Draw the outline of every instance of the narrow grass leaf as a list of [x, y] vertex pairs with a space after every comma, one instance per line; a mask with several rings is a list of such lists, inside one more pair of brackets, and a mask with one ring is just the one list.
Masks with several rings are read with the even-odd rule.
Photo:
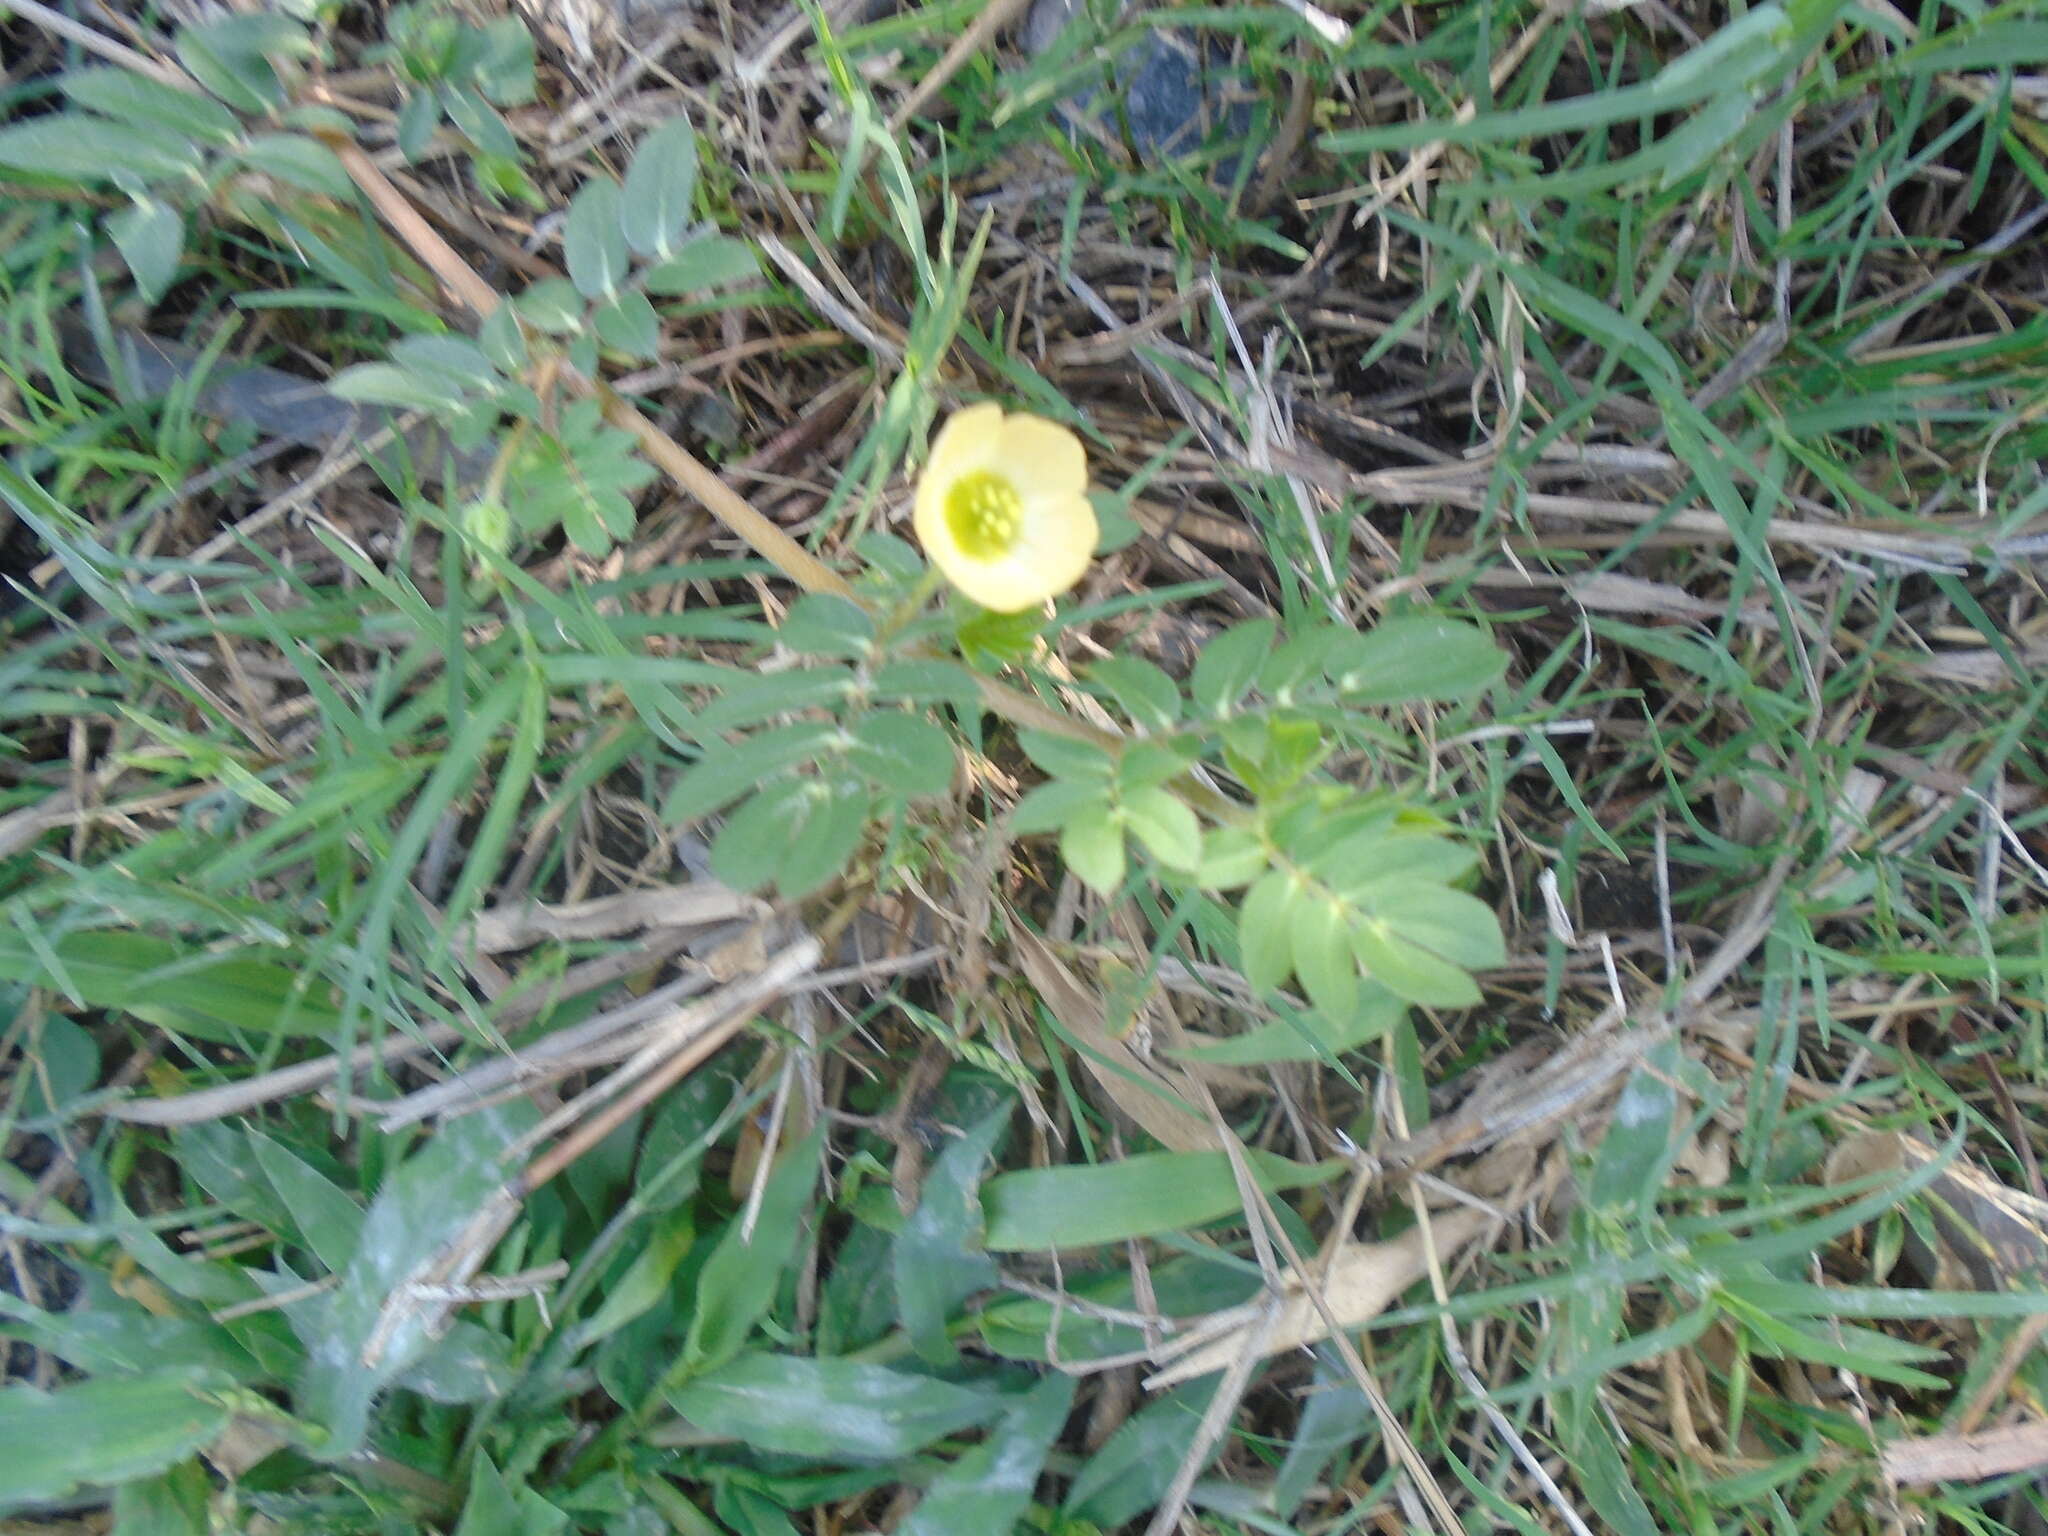
[[325, 1037], [337, 1027], [340, 1018], [323, 985], [301, 965], [274, 962], [252, 947], [210, 949], [128, 930], [83, 930], [49, 939], [44, 953], [24, 935], [0, 930], [0, 978], [51, 986], [80, 1005], [122, 1012], [168, 1029], [226, 1045], [273, 1035]]
[[[1227, 1154], [1219, 1151], [1140, 1153], [1115, 1163], [1023, 1169], [997, 1175], [982, 1186], [982, 1203], [987, 1222], [985, 1245], [992, 1252], [1064, 1250], [1185, 1229], [1240, 1212], [1242, 1203]], [[1259, 1185], [1271, 1192], [1320, 1183], [1341, 1171], [1342, 1163], [1301, 1164], [1270, 1154], [1251, 1152], [1247, 1157]]]
[[1158, 1502], [1198, 1433], [1204, 1412], [1219, 1383], [1214, 1379], [1193, 1381], [1159, 1396], [1125, 1421], [1075, 1477], [1061, 1510], [1070, 1520], [1087, 1521], [1104, 1530], [1115, 1530]]
[[891, 1258], [900, 1318], [919, 1356], [934, 1366], [952, 1366], [959, 1358], [946, 1329], [953, 1311], [967, 1296], [996, 1282], [996, 1267], [983, 1248], [984, 1224], [979, 1189], [987, 1164], [1014, 1111], [1013, 1102], [1002, 1106], [947, 1146], [925, 1178], [919, 1203], [894, 1241]]
[[1056, 1374], [1045, 1377], [1001, 1419], [983, 1443], [959, 1458], [932, 1482], [910, 1518], [900, 1529], [903, 1536], [959, 1536], [966, 1532], [998, 1533], [1012, 1530], [1030, 1507], [1032, 1495], [1052, 1445], [1062, 1429], [1073, 1402], [1077, 1382], [1070, 1376]]
[[295, 1234], [332, 1274], [348, 1269], [359, 1244], [365, 1214], [363, 1208], [338, 1187], [284, 1145], [254, 1130], [246, 1131], [247, 1144], [259, 1169], [291, 1216], [291, 1225], [284, 1231]]
[[728, 1222], [698, 1279], [696, 1303], [679, 1368], [696, 1375], [712, 1370], [737, 1356], [755, 1327], [773, 1306], [784, 1272], [801, 1238], [819, 1169], [818, 1160], [823, 1137], [822, 1125], [799, 1143], [786, 1149], [769, 1175], [751, 1233], [743, 1232], [737, 1215]]
[[231, 1415], [223, 1404], [204, 1395], [209, 1386], [226, 1386], [226, 1380], [208, 1373], [163, 1370], [155, 1373], [78, 1381], [48, 1392], [23, 1384], [0, 1389], [0, 1443], [14, 1452], [0, 1457], [0, 1508], [10, 1509], [68, 1498], [83, 1488], [157, 1474], [213, 1442], [226, 1427]]
[[1004, 1395], [853, 1360], [812, 1358], [751, 1352], [665, 1392], [669, 1405], [693, 1423], [757, 1449], [830, 1462], [885, 1462], [913, 1453], [937, 1439], [996, 1418], [1008, 1404]]

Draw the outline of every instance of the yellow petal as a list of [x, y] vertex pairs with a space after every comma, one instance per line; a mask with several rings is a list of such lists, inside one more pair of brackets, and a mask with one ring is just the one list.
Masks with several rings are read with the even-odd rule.
[[1091, 559], [1098, 532], [1094, 510], [1083, 496], [1031, 498], [1027, 508], [1017, 548], [999, 561], [984, 563], [961, 559], [950, 562], [926, 546], [953, 584], [972, 600], [994, 611], [1009, 613], [1031, 608], [1070, 589], [1080, 579]]
[[989, 467], [998, 451], [1005, 422], [1001, 406], [993, 402], [984, 402], [956, 412], [946, 423], [932, 443], [923, 475], [922, 484], [937, 482], [943, 485], [974, 469]]
[[914, 505], [914, 526], [918, 541], [929, 559], [950, 578], [956, 563], [965, 559], [945, 515], [945, 501], [952, 482], [928, 471], [918, 482]]
[[1096, 515], [1085, 495], [1078, 494], [1027, 498], [1018, 558], [1036, 560], [1047, 586], [1047, 597], [1065, 592], [1078, 581], [1092, 559], [1100, 531]]
[[1049, 594], [1037, 568], [1030, 563], [1011, 557], [990, 565], [968, 563], [946, 572], [955, 587], [971, 600], [983, 607], [999, 613], [1014, 613], [1031, 608], [1043, 602]]
[[1062, 496], [1083, 494], [1088, 480], [1085, 450], [1079, 438], [1064, 426], [1030, 415], [1010, 415], [1002, 421], [997, 449], [989, 466], [1026, 492]]

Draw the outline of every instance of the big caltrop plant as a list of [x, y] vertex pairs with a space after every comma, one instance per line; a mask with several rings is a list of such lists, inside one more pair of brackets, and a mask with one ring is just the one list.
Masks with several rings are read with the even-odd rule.
[[[1400, 615], [1363, 634], [1334, 623], [1244, 623], [1214, 639], [1184, 683], [1129, 655], [1095, 661], [1081, 679], [1120, 720], [1114, 737], [1079, 725], [1037, 656], [1058, 631], [1047, 607], [1080, 581], [1099, 539], [1085, 450], [1068, 427], [988, 401], [959, 409], [930, 442], [910, 517], [929, 569], [887, 557], [844, 589], [803, 594], [776, 626], [727, 611], [712, 626], [723, 652], [651, 657], [617, 692], [678, 763], [663, 811], [670, 824], [710, 824], [714, 869], [730, 884], [797, 897], [889, 877], [898, 864], [951, 857], [978, 753], [1024, 771], [1028, 790], [999, 823], [1014, 838], [1052, 837], [1073, 874], [1103, 896], [1157, 891], [1201, 945], [1227, 959], [1284, 1011], [1291, 982], [1307, 994], [1317, 1049], [1340, 1048], [1377, 1028], [1404, 1003], [1465, 1004], [1477, 997], [1470, 971], [1499, 961], [1500, 932], [1488, 908], [1464, 890], [1476, 859], [1410, 791], [1408, 734], [1385, 709], [1474, 701], [1500, 672], [1503, 657], [1479, 629], [1433, 614]], [[655, 478], [634, 434], [589, 391], [609, 366], [660, 357], [664, 301], [758, 276], [752, 248], [699, 218], [697, 137], [679, 120], [645, 134], [620, 179], [593, 174], [569, 203], [562, 229], [563, 277], [544, 279], [490, 306], [472, 338], [362, 278], [403, 262], [372, 228], [336, 216], [355, 191], [335, 149], [346, 121], [295, 96], [320, 36], [298, 20], [269, 15], [231, 17], [180, 33], [179, 54], [201, 89], [186, 91], [101, 69], [63, 77], [69, 110], [0, 131], [0, 164], [124, 191], [132, 203], [106, 226], [151, 297], [179, 277], [186, 208], [215, 204], [270, 229], [401, 334], [384, 357], [341, 370], [330, 387], [345, 399], [432, 415], [471, 466], [445, 516], [484, 569], [560, 532], [592, 556], [632, 537], [635, 495]], [[505, 23], [479, 30], [445, 14], [406, 10], [392, 40], [408, 86], [402, 148], [445, 120], [465, 136], [482, 179], [496, 191], [527, 195], [513, 142], [488, 105], [527, 98], [532, 57]], [[911, 252], [932, 277], [913, 335], [928, 366], [948, 350], [980, 237], [958, 268]], [[918, 413], [905, 402], [929, 367], [905, 371], [891, 391], [888, 442]], [[1000, 622], [926, 610], [940, 578]], [[531, 641], [545, 666], [581, 668], [594, 658], [561, 653], [543, 625]], [[989, 735], [979, 725], [991, 702], [1020, 729]]]

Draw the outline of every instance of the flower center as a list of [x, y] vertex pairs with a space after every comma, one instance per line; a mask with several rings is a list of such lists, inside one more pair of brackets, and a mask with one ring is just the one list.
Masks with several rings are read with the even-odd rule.
[[990, 563], [1011, 553], [1022, 522], [1023, 501], [1018, 492], [1007, 478], [986, 469], [961, 476], [945, 493], [946, 526], [963, 553], [970, 559]]

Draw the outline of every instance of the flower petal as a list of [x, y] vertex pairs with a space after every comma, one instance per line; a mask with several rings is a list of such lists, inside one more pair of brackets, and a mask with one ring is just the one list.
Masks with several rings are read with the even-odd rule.
[[945, 500], [953, 482], [928, 472], [918, 482], [915, 496], [913, 523], [919, 543], [932, 563], [951, 579], [957, 564], [967, 558], [957, 542], [945, 514]]
[[1014, 557], [1034, 563], [1050, 597], [1072, 588], [1092, 560], [1100, 528], [1093, 507], [1084, 495], [1075, 494], [1066, 496], [1031, 497], [1027, 501], [1018, 548]]
[[923, 483], [939, 482], [942, 489], [963, 474], [990, 466], [997, 456], [1001, 444], [1005, 420], [1000, 404], [984, 402], [962, 409], [951, 416], [932, 442], [923, 474]]
[[1078, 437], [1065, 427], [1040, 417], [1018, 414], [1003, 419], [992, 467], [1028, 494], [1077, 495], [1085, 491], [1087, 483], [1086, 451]]
[[947, 571], [947, 575], [957, 589], [972, 601], [995, 612], [1012, 613], [1023, 611], [1043, 602], [1047, 594], [1035, 567], [1013, 556], [996, 563], [984, 565], [968, 562]]
[[1080, 579], [1091, 559], [1097, 533], [1096, 517], [1085, 497], [1037, 498], [1028, 503], [1018, 546], [1001, 560], [984, 563], [962, 558], [952, 563], [934, 556], [955, 586], [973, 601], [993, 611], [1011, 613], [1031, 608], [1068, 590]]

